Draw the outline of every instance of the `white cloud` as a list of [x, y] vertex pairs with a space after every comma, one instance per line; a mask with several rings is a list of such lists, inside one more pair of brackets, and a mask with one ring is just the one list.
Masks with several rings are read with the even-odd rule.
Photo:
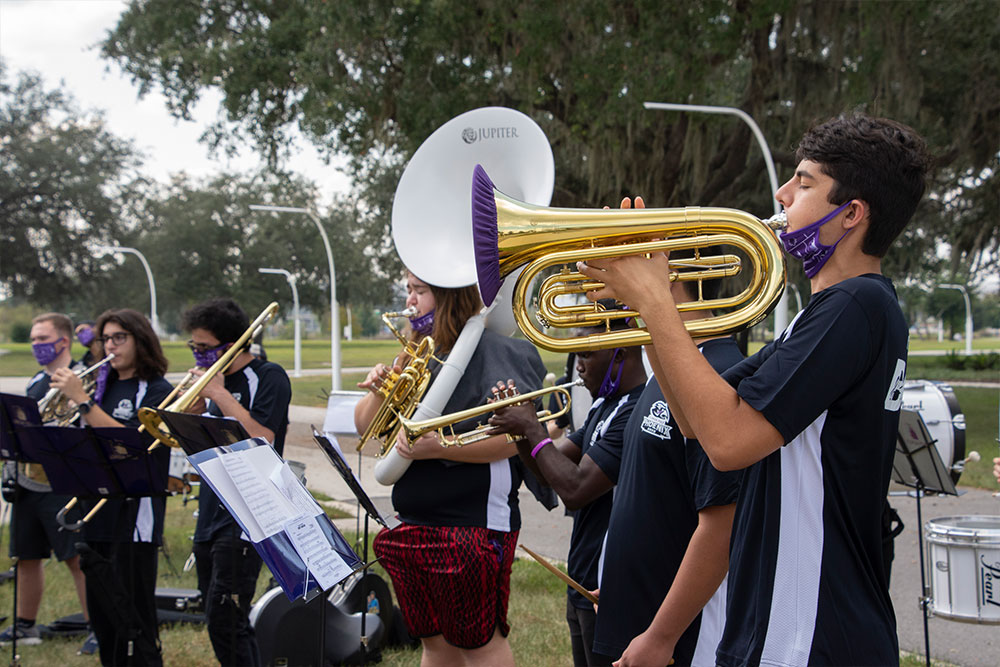
[[[100, 58], [96, 45], [116, 23], [126, 4], [123, 0], [0, 0], [0, 55], [6, 63], [9, 77], [20, 70], [34, 70], [42, 76], [48, 89], [62, 83], [83, 108], [104, 110], [109, 129], [118, 136], [133, 140], [146, 155], [145, 173], [163, 181], [170, 174], [184, 171], [193, 176], [206, 176], [226, 170], [255, 168], [259, 160], [249, 149], [233, 160], [210, 157], [206, 146], [197, 141], [205, 129], [216, 117], [220, 96], [213, 91], [206, 92], [193, 113], [193, 121], [177, 120], [170, 116], [163, 97], [155, 91], [138, 100], [137, 90], [114, 64]], [[297, 155], [289, 161], [289, 168], [317, 182], [324, 200], [349, 189], [348, 179], [332, 165], [325, 165], [313, 147], [301, 140]]]

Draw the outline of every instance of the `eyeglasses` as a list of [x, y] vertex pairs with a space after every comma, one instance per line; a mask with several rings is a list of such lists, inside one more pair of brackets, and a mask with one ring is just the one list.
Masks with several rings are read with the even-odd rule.
[[201, 343], [196, 343], [192, 340], [187, 341], [187, 345], [192, 351], [201, 352], [206, 352], [214, 350], [223, 347], [226, 343], [221, 343], [216, 345], [212, 345]]
[[123, 345], [131, 334], [130, 332], [116, 332], [113, 334], [97, 338], [98, 341], [105, 345], [109, 342], [113, 342], [116, 346]]

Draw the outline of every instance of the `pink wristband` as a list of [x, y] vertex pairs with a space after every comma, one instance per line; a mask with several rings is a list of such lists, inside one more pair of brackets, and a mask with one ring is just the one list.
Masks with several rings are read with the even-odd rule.
[[534, 460], [543, 447], [547, 445], [552, 443], [552, 438], [546, 438], [541, 441], [531, 450], [531, 456]]

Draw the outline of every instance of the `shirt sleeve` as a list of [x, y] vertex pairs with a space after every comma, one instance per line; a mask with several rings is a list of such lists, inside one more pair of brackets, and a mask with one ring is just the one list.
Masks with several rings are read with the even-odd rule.
[[586, 453], [613, 483], [617, 484], [621, 466], [625, 428], [632, 413], [638, 397], [638, 393], [618, 409], [603, 435], [597, 439], [593, 445], [587, 449]]
[[291, 395], [290, 381], [284, 370], [278, 366], [270, 364], [261, 369], [261, 381], [254, 398], [250, 413], [253, 419], [273, 432], [277, 432], [280, 428], [287, 413]]
[[772, 351], [750, 375], [738, 381], [737, 390], [741, 397], [762, 414], [780, 432], [787, 444], [797, 436], [840, 396], [847, 392], [864, 371], [866, 361], [870, 356], [872, 326], [864, 311], [852, 295], [840, 290], [832, 289], [814, 298], [789, 334], [774, 345]]
[[698, 441], [694, 439], [685, 439], [685, 461], [693, 493], [693, 499], [696, 512], [709, 507], [728, 505], [736, 502], [742, 476], [742, 471], [733, 471], [723, 472], [715, 469]]

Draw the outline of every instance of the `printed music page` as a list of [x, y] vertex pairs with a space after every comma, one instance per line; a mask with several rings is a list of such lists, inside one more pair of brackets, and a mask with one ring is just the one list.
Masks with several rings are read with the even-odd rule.
[[297, 552], [303, 559], [310, 574], [314, 577], [321, 588], [326, 591], [351, 574], [352, 570], [330, 544], [326, 536], [321, 530], [314, 517], [301, 517], [285, 524], [285, 531]]
[[[282, 530], [288, 519], [299, 517], [300, 511], [271, 483], [270, 476], [273, 471], [281, 466], [282, 462], [270, 447], [255, 447], [242, 451], [222, 454], [218, 457], [244, 504], [241, 508], [238, 503], [232, 503], [234, 511], [238, 513], [245, 509], [251, 522], [245, 523], [249, 530], [254, 522], [260, 532], [256, 535], [250, 530], [251, 541], [258, 542]], [[242, 514], [239, 519], [244, 520]]]

